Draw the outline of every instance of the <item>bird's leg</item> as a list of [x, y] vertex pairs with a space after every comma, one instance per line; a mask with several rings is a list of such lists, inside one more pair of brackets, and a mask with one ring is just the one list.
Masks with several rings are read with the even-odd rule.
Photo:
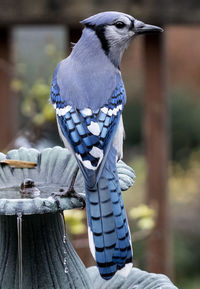
[[54, 197], [58, 196], [61, 197], [72, 197], [76, 198], [81, 201], [80, 202], [84, 203], [84, 208], [85, 206], [85, 202], [84, 198], [77, 193], [76, 192], [74, 188], [74, 186], [78, 173], [79, 169], [78, 165], [75, 169], [75, 170], [72, 177], [70, 185], [67, 191], [63, 190], [65, 189], [60, 189], [59, 192], [55, 192], [51, 194]]

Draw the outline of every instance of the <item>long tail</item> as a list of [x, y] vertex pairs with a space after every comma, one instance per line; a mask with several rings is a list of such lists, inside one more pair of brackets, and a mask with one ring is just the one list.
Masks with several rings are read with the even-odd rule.
[[93, 256], [96, 260], [97, 265], [102, 278], [109, 279], [119, 270], [120, 274], [127, 276], [132, 266], [132, 250], [128, 224], [123, 201], [117, 173], [116, 164], [112, 169], [108, 160], [107, 160], [98, 183], [93, 188], [88, 188], [86, 183], [86, 201], [88, 221], [88, 229], [90, 248]]

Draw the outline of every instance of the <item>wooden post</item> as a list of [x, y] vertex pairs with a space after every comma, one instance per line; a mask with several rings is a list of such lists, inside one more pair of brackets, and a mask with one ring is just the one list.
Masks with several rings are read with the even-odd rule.
[[0, 28], [0, 150], [4, 150], [10, 142], [12, 140], [13, 132], [13, 128], [16, 127], [15, 121], [13, 119], [13, 111], [12, 111], [14, 103], [13, 104], [11, 100], [10, 89], [11, 68], [10, 57], [10, 29], [6, 28]]
[[164, 36], [161, 32], [156, 35], [145, 35], [145, 67], [146, 81], [144, 103], [144, 129], [145, 145], [147, 168], [147, 203], [156, 209], [157, 214], [155, 227], [147, 242], [147, 270], [151, 272], [160, 273], [171, 275], [171, 271], [169, 251], [169, 241], [170, 237], [169, 226], [169, 219], [168, 215], [169, 211], [168, 204], [168, 191], [167, 187], [168, 175], [168, 146], [169, 142], [168, 125], [168, 107], [166, 97], [166, 88], [165, 61]]

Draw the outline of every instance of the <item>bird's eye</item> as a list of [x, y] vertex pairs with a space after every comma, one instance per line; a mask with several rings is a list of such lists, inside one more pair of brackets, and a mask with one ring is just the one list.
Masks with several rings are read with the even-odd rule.
[[119, 29], [121, 29], [125, 27], [127, 25], [124, 23], [125, 22], [119, 21], [115, 23], [115, 26]]

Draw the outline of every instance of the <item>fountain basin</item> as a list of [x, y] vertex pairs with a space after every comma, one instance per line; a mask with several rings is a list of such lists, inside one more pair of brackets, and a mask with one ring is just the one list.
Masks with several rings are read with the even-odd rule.
[[166, 275], [161, 274], [149, 273], [145, 271], [133, 267], [131, 271], [127, 277], [126, 278], [119, 275], [115, 275], [111, 280], [105, 282], [99, 275], [97, 267], [91, 267], [87, 269], [87, 270], [92, 281], [94, 288], [103, 289], [114, 289], [118, 288], [125, 289], [178, 289], [170, 280]]
[[[7, 159], [29, 161], [38, 163], [35, 168], [13, 168], [6, 165], [0, 164], [0, 277], [0, 288], [5, 289], [80, 289], [90, 289], [94, 288], [85, 267], [73, 248], [66, 234], [63, 214], [63, 210], [78, 208], [83, 208], [85, 204], [84, 199], [84, 183], [82, 175], [77, 169], [77, 164], [75, 159], [69, 151], [60, 147], [55, 147], [51, 149], [46, 149], [41, 153], [34, 149], [21, 148], [18, 150], [11, 150], [6, 154], [0, 153], [0, 161]], [[122, 190], [125, 190], [133, 184], [134, 172], [121, 161], [118, 165], [119, 173], [119, 178]], [[23, 191], [25, 180], [29, 183], [34, 183], [38, 193], [36, 197], [28, 194], [23, 195]], [[76, 172], [74, 187], [76, 194], [70, 194], [66, 197], [59, 196], [60, 191], [65, 192], [67, 191]]]
[[[8, 151], [7, 155], [0, 153], [0, 161], [7, 159], [11, 159], [35, 162], [37, 163], [37, 167], [30, 169], [13, 168], [0, 164], [0, 283], [0, 288], [5, 289], [100, 289], [132, 288], [151, 289], [157, 288], [177, 289], [166, 276], [159, 274], [148, 273], [133, 267], [127, 279], [117, 274], [109, 281], [103, 280], [100, 276], [97, 267], [91, 267], [86, 270], [82, 262], [73, 248], [66, 234], [63, 214], [63, 210], [84, 207], [84, 183], [82, 175], [78, 172], [74, 185], [74, 189], [79, 196], [71, 194], [66, 197], [62, 197], [56, 194], [61, 190], [66, 192], [70, 186], [71, 180], [77, 168], [76, 161], [69, 151], [60, 147], [56, 147], [51, 149], [46, 149], [41, 153], [34, 149], [29, 149], [21, 148], [17, 150]], [[120, 185], [122, 190], [126, 190], [133, 185], [135, 175], [132, 169], [122, 162], [118, 162], [117, 167]], [[30, 183], [34, 182], [35, 186], [39, 191], [39, 196], [24, 196], [20, 191], [21, 185], [25, 179], [31, 180]]]
[[[0, 153], [0, 160], [9, 159], [31, 161], [37, 163], [37, 167], [32, 169], [24, 168], [23, 169], [17, 168], [11, 168], [6, 165], [0, 165], [0, 215], [16, 215], [21, 212], [24, 215], [36, 214], [55, 213], [63, 210], [83, 207], [84, 203], [79, 201], [81, 199], [73, 198], [62, 198], [58, 196], [55, 198], [50, 195], [53, 193], [57, 193], [61, 190], [66, 191], [70, 183], [73, 173], [77, 166], [76, 162], [72, 155], [67, 150], [60, 147], [56, 147], [52, 149], [46, 149], [41, 153], [34, 149], [21, 148], [18, 150], [12, 150], [7, 153], [7, 155]], [[40, 196], [35, 198], [22, 198], [20, 192], [20, 187], [25, 178], [29, 178], [33, 180], [36, 186], [40, 191]], [[82, 195], [84, 191], [84, 184], [79, 171], [75, 184], [75, 190]]]
[[[73, 197], [74, 196], [67, 197], [51, 196], [57, 194], [61, 190], [65, 192], [68, 190], [73, 175], [77, 168], [77, 162], [71, 153], [66, 149], [59, 147], [45, 149], [42, 153], [34, 149], [21, 148], [18, 150], [12, 150], [7, 153], [7, 155], [0, 153], [0, 161], [6, 159], [21, 160], [34, 162], [38, 163], [36, 167], [31, 169], [25, 168], [12, 168], [6, 165], [0, 165], [0, 215], [16, 215], [20, 213], [24, 215], [37, 214], [54, 213], [65, 210], [84, 207], [84, 199]], [[133, 183], [134, 174], [133, 170], [122, 162], [119, 162], [118, 166], [120, 183], [123, 190], [127, 190]], [[34, 181], [35, 185], [40, 191], [40, 196], [33, 198], [22, 198], [20, 191], [21, 184], [27, 177]], [[75, 192], [84, 198], [84, 183], [82, 175], [79, 170], [74, 185]]]

